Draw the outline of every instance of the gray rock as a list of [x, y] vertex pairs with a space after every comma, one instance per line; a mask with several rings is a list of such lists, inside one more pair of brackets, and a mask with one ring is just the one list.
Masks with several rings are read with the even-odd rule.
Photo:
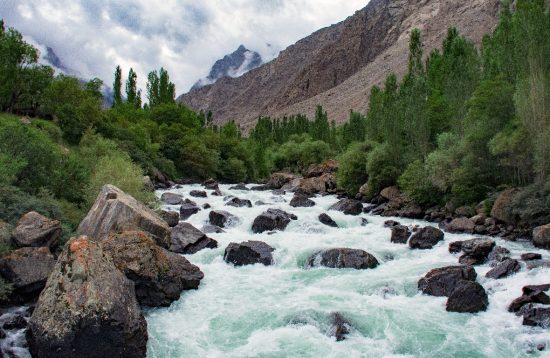
[[450, 312], [473, 313], [484, 311], [487, 309], [489, 303], [487, 294], [482, 286], [476, 282], [467, 280], [463, 280], [458, 282], [455, 288], [447, 300], [446, 310]]
[[292, 199], [290, 203], [290, 206], [295, 207], [310, 207], [315, 206], [315, 202], [307, 197], [307, 196], [299, 194], [295, 194]]
[[209, 214], [209, 220], [210, 224], [223, 228], [229, 227], [230, 226], [239, 222], [239, 219], [234, 215], [226, 211], [216, 210], [212, 210]]
[[173, 227], [177, 225], [179, 222], [180, 216], [178, 212], [161, 210], [160, 214], [161, 218], [167, 223], [169, 227]]
[[232, 198], [228, 202], [227, 201], [225, 205], [229, 206], [238, 207], [248, 207], [248, 208], [252, 207], [252, 204], [250, 200], [237, 198]]
[[392, 227], [391, 228], [391, 242], [393, 243], [406, 244], [408, 239], [411, 235], [411, 232], [408, 227], [407, 227], [403, 225], [397, 225]]
[[210, 238], [192, 225], [186, 222], [182, 222], [171, 229], [171, 240], [170, 251], [181, 254], [193, 254], [205, 248], [215, 248], [219, 246], [216, 240]]
[[475, 281], [477, 276], [475, 270], [470, 266], [449, 266], [447, 267], [437, 268], [430, 271], [418, 281], [418, 289], [425, 294], [436, 296], [444, 296], [448, 297], [452, 293], [459, 282], [464, 280], [469, 281]]
[[276, 250], [264, 242], [258, 241], [248, 241], [240, 243], [230, 243], [225, 250], [224, 259], [227, 262], [239, 266], [255, 264], [260, 263], [267, 266], [273, 263], [272, 251]]
[[476, 265], [485, 263], [487, 260], [489, 255], [495, 246], [495, 241], [488, 239], [470, 239], [472, 240], [459, 241], [453, 242], [449, 244], [449, 251], [452, 253], [457, 253], [462, 251], [464, 253], [459, 259], [459, 263], [466, 265]]
[[278, 209], [269, 209], [254, 219], [252, 227], [252, 231], [255, 233], [262, 233], [266, 231], [273, 231], [275, 230], [284, 231], [292, 219], [293, 220], [297, 220], [296, 216], [283, 211]]
[[214, 225], [206, 224], [208, 225], [204, 225], [201, 229], [202, 232], [206, 234], [211, 233], [225, 233], [225, 231], [220, 227]]
[[180, 219], [182, 220], [186, 220], [193, 215], [199, 212], [201, 209], [197, 206], [191, 203], [183, 203], [180, 207]]
[[308, 267], [314, 267], [323, 266], [331, 268], [342, 268], [365, 269], [371, 269], [377, 267], [379, 264], [378, 260], [372, 255], [364, 250], [344, 248], [336, 248], [321, 251], [314, 254], [308, 259], [307, 264]]
[[318, 218], [321, 223], [328, 226], [337, 228], [338, 226], [336, 222], [327, 214], [325, 213], [321, 213]]
[[55, 245], [58, 238], [61, 236], [62, 230], [60, 222], [56, 220], [52, 220], [36, 212], [30, 212], [23, 215], [20, 219], [12, 234], [12, 239], [15, 245], [19, 247], [51, 247]]
[[358, 215], [362, 213], [363, 207], [362, 203], [361, 202], [357, 200], [347, 199], [342, 199], [330, 207], [329, 210], [333, 210], [340, 211], [347, 215]]
[[170, 205], [181, 205], [183, 202], [183, 197], [181, 194], [166, 192], [161, 195], [161, 199], [160, 200], [164, 203]]
[[409, 240], [409, 247], [412, 249], [430, 249], [434, 247], [437, 243], [443, 240], [444, 236], [443, 232], [437, 228], [430, 226], [428, 226], [418, 230], [416, 233], [415, 232]]
[[521, 260], [525, 261], [529, 261], [538, 260], [542, 259], [542, 255], [537, 253], [523, 253], [525, 254], [521, 254]]
[[204, 198], [208, 197], [207, 196], [207, 193], [205, 191], [197, 190], [194, 190], [190, 191], [189, 195], [193, 197]]
[[508, 258], [500, 263], [495, 267], [486, 273], [486, 277], [496, 279], [504, 278], [520, 270], [521, 266], [517, 260]]

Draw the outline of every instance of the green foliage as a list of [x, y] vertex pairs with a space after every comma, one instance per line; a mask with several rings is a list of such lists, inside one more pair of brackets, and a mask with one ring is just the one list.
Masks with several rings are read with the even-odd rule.
[[170, 81], [168, 73], [164, 68], [161, 68], [158, 75], [156, 71], [153, 71], [148, 74], [147, 91], [147, 95], [149, 103], [149, 107], [152, 108], [161, 104], [175, 104], [175, 85]]
[[59, 220], [63, 220], [63, 210], [57, 201], [53, 199], [51, 195], [45, 191], [41, 191], [36, 195], [31, 195], [16, 187], [10, 186], [0, 186], [0, 219], [5, 221], [14, 226], [22, 215], [30, 211], [35, 211], [47, 217]]
[[442, 202], [442, 193], [437, 190], [432, 183], [429, 173], [421, 159], [410, 164], [399, 178], [398, 183], [401, 189], [411, 198], [421, 205], [427, 207], [443, 203]]
[[337, 175], [337, 186], [350, 194], [354, 194], [358, 192], [360, 187], [367, 182], [368, 178], [367, 167], [367, 156], [372, 147], [370, 144], [364, 143], [355, 143], [348, 148], [339, 158], [339, 169]]
[[320, 163], [330, 158], [332, 152], [329, 145], [326, 142], [318, 140], [314, 140], [308, 135], [304, 134], [302, 135], [294, 135], [290, 137], [289, 141], [280, 146], [275, 152], [273, 156], [274, 168], [276, 170], [288, 170], [297, 173], [305, 173], [311, 164]]
[[373, 195], [379, 192], [384, 188], [390, 186], [395, 185], [402, 171], [402, 169], [397, 166], [393, 150], [388, 143], [375, 146], [373, 150], [367, 155], [367, 172], [369, 176], [368, 182], [368, 186], [370, 194]]
[[115, 70], [113, 88], [114, 93], [113, 96], [113, 105], [114, 107], [122, 104], [123, 103], [122, 94], [122, 70], [120, 66], [117, 66]]

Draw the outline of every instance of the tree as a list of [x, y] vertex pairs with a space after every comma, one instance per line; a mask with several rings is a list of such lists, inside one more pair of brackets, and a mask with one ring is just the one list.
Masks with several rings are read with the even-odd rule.
[[150, 108], [161, 104], [171, 104], [175, 103], [175, 85], [170, 81], [168, 73], [164, 68], [161, 68], [158, 75], [157, 71], [153, 71], [148, 74], [147, 91], [147, 95]]
[[409, 47], [409, 64], [408, 70], [409, 75], [417, 77], [417, 76], [421, 76], [424, 74], [423, 57], [422, 59], [423, 54], [421, 36], [420, 30], [416, 28], [412, 30]]
[[130, 68], [127, 81], [126, 84], [126, 90], [127, 102], [135, 108], [141, 108], [141, 100], [138, 96], [137, 83], [137, 75], [134, 71], [133, 68]]
[[120, 67], [121, 66], [117, 66], [115, 70], [115, 77], [113, 85], [113, 89], [114, 93], [113, 98], [113, 107], [117, 106], [123, 103], [122, 96], [122, 71]]

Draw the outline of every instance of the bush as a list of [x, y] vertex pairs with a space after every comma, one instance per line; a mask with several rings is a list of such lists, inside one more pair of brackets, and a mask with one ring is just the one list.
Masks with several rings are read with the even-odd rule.
[[368, 179], [367, 166], [367, 156], [372, 147], [371, 145], [364, 143], [355, 143], [349, 147], [347, 151], [339, 158], [339, 169], [337, 175], [337, 180], [338, 188], [345, 190], [348, 194], [356, 194], [361, 186], [366, 183]]
[[326, 142], [318, 140], [314, 142], [309, 135], [303, 134], [305, 135], [294, 135], [290, 137], [289, 141], [280, 146], [275, 152], [273, 156], [273, 162], [276, 170], [288, 170], [292, 172], [304, 174], [310, 165], [320, 163], [330, 158], [332, 154], [332, 151], [330, 147]]
[[441, 204], [443, 197], [443, 193], [439, 192], [432, 184], [427, 171], [422, 161], [418, 160], [409, 165], [403, 174], [399, 178], [398, 183], [403, 192], [413, 199], [419, 204], [425, 207]]
[[370, 195], [374, 195], [378, 193], [386, 187], [395, 185], [401, 173], [401, 171], [396, 161], [396, 156], [392, 152], [389, 144], [385, 143], [377, 146], [367, 155], [367, 170], [369, 177], [368, 181], [369, 193]]
[[247, 169], [244, 162], [236, 158], [231, 158], [222, 162], [220, 166], [220, 170], [219, 177], [220, 179], [231, 183], [235, 183], [244, 182], [247, 177]]
[[29, 194], [24, 192], [18, 188], [11, 186], [0, 186], [0, 219], [1, 219], [13, 225], [15, 225], [23, 214], [31, 211], [35, 211], [47, 217], [58, 220], [63, 221], [63, 211], [61, 206], [50, 194], [45, 191], [41, 191], [35, 196]]

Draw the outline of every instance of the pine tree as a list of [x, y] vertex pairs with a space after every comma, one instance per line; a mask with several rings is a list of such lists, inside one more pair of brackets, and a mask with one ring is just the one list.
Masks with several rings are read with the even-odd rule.
[[422, 47], [421, 34], [419, 29], [416, 28], [412, 30], [409, 48], [409, 75], [415, 77], [422, 76], [424, 72], [423, 59], [422, 60], [423, 52]]
[[114, 107], [121, 104], [122, 102], [122, 71], [120, 66], [117, 66], [115, 70], [115, 77], [113, 85], [114, 94], [113, 95], [113, 107]]

